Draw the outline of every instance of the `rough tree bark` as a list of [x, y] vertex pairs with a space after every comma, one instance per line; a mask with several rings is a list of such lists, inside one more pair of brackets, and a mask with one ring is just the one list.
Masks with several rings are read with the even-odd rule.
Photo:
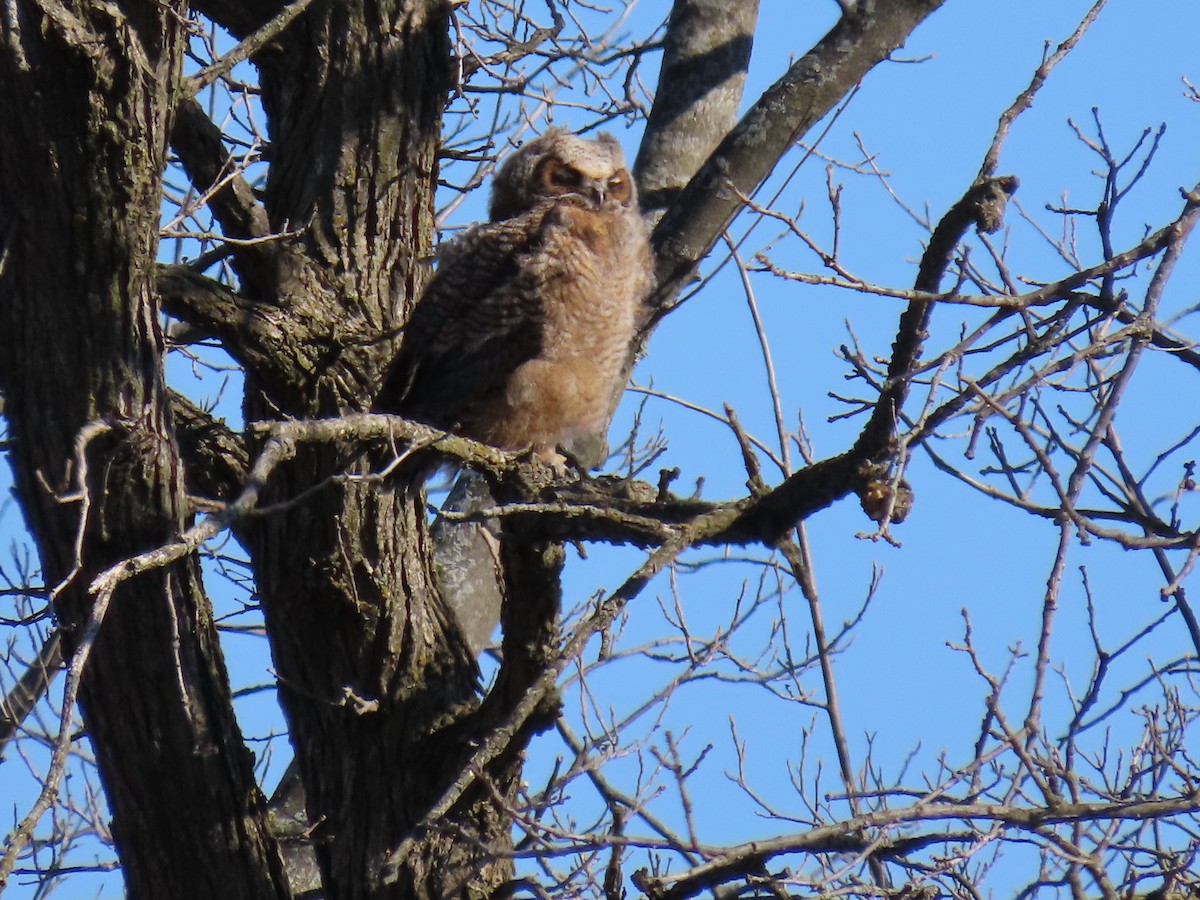
[[[86, 589], [93, 575], [115, 561], [161, 544], [180, 531], [185, 512], [182, 470], [171, 424], [162, 372], [163, 349], [153, 285], [161, 180], [174, 87], [184, 39], [182, 10], [146, 3], [39, 5], [6, 4], [0, 71], [0, 228], [8, 255], [0, 291], [0, 368], [18, 498], [39, 547], [46, 583], [60, 586], [54, 604], [68, 653], [82, 637], [93, 602]], [[281, 858], [266, 828], [265, 805], [234, 718], [227, 678], [209, 606], [194, 558], [132, 582], [117, 592], [98, 637], [81, 689], [81, 705], [109, 801], [130, 898], [287, 897]]]
[[[368, 473], [380, 460], [352, 446], [305, 452], [272, 481], [268, 500], [306, 499], [248, 529], [249, 543], [312, 822], [328, 897], [442, 897], [490, 891], [510, 876], [508, 820], [480, 787], [455, 810], [445, 831], [422, 836], [420, 848], [385, 884], [382, 863], [461, 769], [477, 705], [476, 664], [432, 585], [423, 502], [418, 494], [374, 482], [328, 483], [338, 472]], [[366, 408], [381, 368], [391, 356], [400, 322], [428, 275], [442, 110], [450, 80], [447, 8], [434, 0], [336, 4], [313, 9], [257, 56], [274, 152], [263, 205], [271, 228], [308, 226], [300, 241], [240, 253], [235, 260], [249, 314], [273, 324], [255, 335], [243, 329], [229, 341], [248, 369], [247, 418], [336, 415]], [[176, 146], [194, 176], [213, 167], [201, 124], [189, 134], [176, 133]], [[262, 228], [259, 217], [244, 214], [248, 195], [231, 189], [217, 212], [234, 229]], [[184, 315], [217, 328], [225, 321], [193, 294]], [[512, 793], [515, 756], [492, 772], [500, 796]]]

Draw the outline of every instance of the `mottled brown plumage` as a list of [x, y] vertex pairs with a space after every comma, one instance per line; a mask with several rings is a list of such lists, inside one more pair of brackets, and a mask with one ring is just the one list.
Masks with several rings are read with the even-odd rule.
[[531, 449], [549, 460], [560, 461], [555, 448], [562, 447], [588, 465], [599, 465], [605, 428], [622, 386], [621, 379], [639, 305], [650, 285], [651, 261], [646, 228], [638, 212], [636, 195], [619, 145], [609, 134], [590, 141], [554, 129], [516, 151], [501, 167], [493, 181], [488, 223], [475, 225], [441, 248], [437, 271], [414, 310], [376, 406], [510, 450]]

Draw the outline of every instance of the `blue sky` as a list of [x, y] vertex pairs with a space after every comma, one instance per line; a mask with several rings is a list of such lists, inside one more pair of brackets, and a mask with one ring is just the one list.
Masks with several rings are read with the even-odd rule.
[[[869, 740], [887, 775], [896, 775], [910, 750], [927, 766], [945, 749], [952, 764], [968, 760], [986, 691], [964, 655], [946, 649], [963, 638], [963, 610], [969, 612], [984, 662], [1001, 670], [1015, 645], [1032, 652], [1057, 536], [1054, 526], [979, 497], [916, 459], [910, 474], [918, 497], [912, 518], [894, 530], [902, 549], [858, 539], [869, 524], [851, 499], [815, 516], [808, 523], [828, 627], [855, 615], [876, 567], [883, 575], [871, 610], [836, 665], [847, 724], [859, 766]], [[1200, 77], [1193, 46], [1200, 8], [1188, 3], [1144, 4], [1115, 0], [1015, 126], [1001, 156], [1000, 171], [1021, 177], [1017, 199], [1034, 220], [1053, 234], [1063, 226], [1046, 204], [1094, 205], [1099, 195], [1096, 157], [1074, 138], [1069, 118], [1091, 133], [1094, 106], [1114, 149], [1130, 150], [1144, 129], [1170, 123], [1152, 169], [1127, 201], [1117, 245], [1137, 242], [1146, 225], [1164, 223], [1182, 207], [1179, 189], [1200, 181], [1198, 106], [1185, 97], [1181, 76]], [[950, 2], [917, 31], [899, 56], [919, 62], [883, 64], [873, 72], [818, 149], [851, 164], [861, 159], [857, 134], [906, 204], [937, 219], [974, 179], [1000, 114], [1028, 83], [1048, 41], [1052, 48], [1070, 33], [1090, 3], [1010, 3], [1003, 6]], [[835, 350], [852, 329], [869, 354], [887, 354], [894, 332], [898, 301], [780, 283], [766, 276], [751, 277], [772, 341], [787, 418], [802, 415], [818, 457], [840, 451], [860, 424], [826, 422], [842, 409], [827, 393], [848, 391]], [[662, 324], [635, 379], [715, 411], [732, 402], [745, 426], [769, 443], [774, 430], [763, 372], [740, 285], [728, 269]], [[711, 841], [772, 833], [725, 776], [734, 761], [727, 719], [736, 718], [760, 787], [787, 807], [786, 763], [798, 757], [801, 735], [814, 724], [812, 711], [800, 705], [783, 714], [749, 691], [700, 683], [676, 700], [665, 720], [678, 732], [688, 727], [692, 750], [715, 744], [703, 766], [696, 814]], [[1065, 683], [1079, 691], [1093, 665], [1079, 567], [1086, 567], [1094, 591], [1099, 631], [1110, 650], [1161, 612], [1161, 577], [1150, 558], [1095, 544], [1072, 547], [1052, 653], [1065, 681], [1052, 679], [1048, 721], [1065, 725]], [[858, 275], [897, 288], [911, 285], [925, 232], [871, 179], [839, 171], [833, 177], [842, 184], [842, 260]], [[650, 401], [648, 420], [660, 416], [673, 440], [662, 464], [681, 466], [684, 485], [702, 474], [709, 498], [742, 492], [744, 479], [728, 428], [661, 401]], [[1149, 360], [1120, 414], [1122, 436], [1146, 461], [1188, 432], [1195, 417], [1164, 418], [1180, 395], [1194, 395], [1196, 375]], [[764, 2], [746, 97], [751, 102], [832, 19], [834, 3]], [[681, 599], [697, 632], [722, 620], [755, 567], [729, 564], [681, 580]], [[793, 214], [805, 203], [802, 221], [817, 237], [829, 239], [824, 163], [809, 158], [777, 207]], [[1016, 273], [1045, 282], [1064, 275], [1067, 267], [1010, 211], [1010, 258]], [[1176, 619], [1121, 664], [1111, 683], [1123, 686], [1187, 651], [1186, 636]], [[653, 599], [670, 599], [662, 578], [630, 611], [630, 630], [647, 639], [660, 626]], [[1180, 312], [1196, 303], [1196, 262], [1187, 260], [1175, 276], [1166, 306]], [[936, 313], [931, 344], [976, 315], [945, 307]], [[1019, 711], [1030, 687], [1030, 666], [1017, 664], [1008, 693]], [[771, 254], [785, 268], [819, 272], [816, 260], [794, 249]], [[806, 609], [794, 590], [783, 603], [794, 634], [805, 635]], [[834, 767], [819, 717], [808, 754], [822, 757], [831, 783]], [[1082, 222], [1077, 243], [1084, 260], [1096, 261], [1099, 242]], [[761, 225], [744, 250], [748, 258], [779, 229]], [[577, 583], [577, 597], [594, 588], [599, 561]], [[1138, 723], [1127, 713], [1111, 723], [1118, 732]], [[1163, 470], [1160, 487], [1179, 479], [1176, 467]], [[617, 708], [637, 702], [615, 691]], [[1179, 325], [1194, 334], [1194, 316]]]

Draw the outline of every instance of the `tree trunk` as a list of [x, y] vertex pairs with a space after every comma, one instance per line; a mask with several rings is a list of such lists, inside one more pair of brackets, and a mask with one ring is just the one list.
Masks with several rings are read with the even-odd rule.
[[[341, 472], [369, 473], [385, 460], [350, 447], [305, 450], [271, 481], [267, 503], [304, 499], [252, 525], [250, 542], [285, 710], [305, 787], [327, 898], [447, 897], [489, 893], [511, 876], [510, 818], [493, 797], [512, 798], [519, 769], [519, 746], [493, 768], [491, 787], [475, 787], [432, 832], [414, 835], [417, 847], [385, 881], [385, 862], [462, 770], [479, 729], [477, 670], [473, 655], [433, 584], [423, 496], [401, 485], [329, 480]], [[437, 0], [360, 1], [315, 7], [258, 59], [274, 152], [264, 200], [273, 228], [310, 223], [299, 245], [276, 253], [272, 268], [250, 253], [236, 260], [257, 304], [279, 318], [296, 349], [248, 372], [247, 419], [339, 414], [369, 407], [380, 370], [391, 358], [399, 325], [429, 274], [434, 235], [434, 195], [443, 108], [451, 78], [446, 7]]]
[[[94, 574], [119, 559], [160, 545], [179, 533], [185, 512], [182, 470], [169, 419], [162, 369], [163, 346], [152, 282], [167, 130], [184, 38], [184, 11], [146, 2], [54, 5], [45, 13], [32, 1], [7, 5], [0, 57], [0, 226], [8, 254], [0, 284], [0, 371], [13, 443], [11, 452], [19, 501], [40, 549], [46, 583], [67, 582], [54, 599], [68, 654], [74, 650], [93, 605], [87, 587]], [[190, 559], [126, 583], [115, 594], [81, 684], [80, 704], [113, 815], [113, 830], [132, 898], [289, 897], [279, 852], [265, 828], [265, 806], [233, 715], [228, 680], [195, 559]], [[77, 461], [73, 445], [91, 434]], [[74, 547], [83, 517], [81, 558]]]

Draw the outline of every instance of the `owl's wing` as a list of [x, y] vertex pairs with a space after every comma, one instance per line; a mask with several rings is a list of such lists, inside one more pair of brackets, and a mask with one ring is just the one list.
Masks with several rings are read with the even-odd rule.
[[400, 350], [387, 375], [375, 405], [378, 410], [393, 412], [447, 429], [467, 429], [477, 413], [500, 393], [515, 368], [541, 352], [543, 315], [535, 278], [523, 261], [540, 246], [547, 211], [542, 209], [508, 220], [474, 226], [442, 249], [437, 269], [406, 324]]

